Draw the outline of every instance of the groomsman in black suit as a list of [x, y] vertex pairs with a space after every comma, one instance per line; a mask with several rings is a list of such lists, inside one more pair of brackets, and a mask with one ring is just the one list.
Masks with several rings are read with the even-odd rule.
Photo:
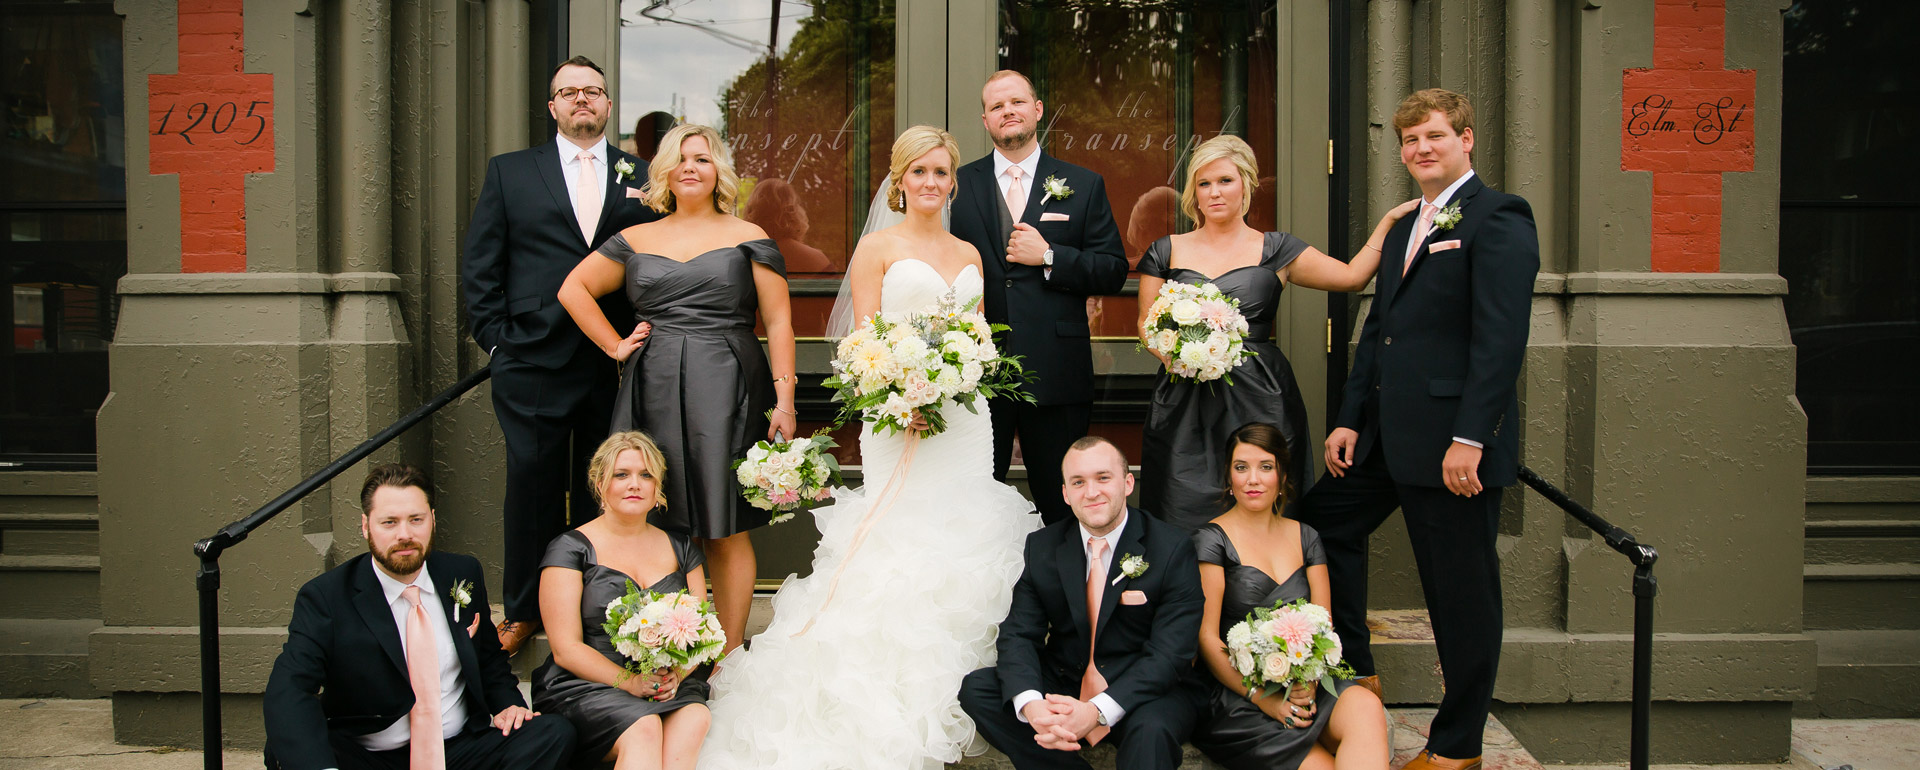
[[1072, 443], [1063, 460], [1064, 496], [1075, 516], [1030, 534], [1025, 543], [1025, 567], [1016, 584], [1008, 617], [999, 627], [997, 667], [975, 670], [964, 679], [958, 700], [981, 734], [1022, 770], [1089, 767], [1075, 752], [1111, 736], [1117, 743], [1116, 766], [1122, 770], [1172, 769], [1180, 764], [1183, 745], [1205, 707], [1198, 690], [1185, 680], [1196, 652], [1204, 598], [1189, 533], [1125, 504], [1134, 484], [1124, 455], [1106, 439], [1090, 436]]
[[267, 766], [294, 770], [550, 768], [564, 767], [574, 745], [575, 731], [565, 718], [528, 711], [493, 628], [480, 564], [474, 557], [433, 551], [434, 518], [429, 483], [419, 470], [402, 464], [372, 468], [362, 488], [362, 529], [370, 551], [306, 583], [299, 591], [283, 650], [275, 663], [264, 694]]
[[[493, 403], [506, 444], [504, 598], [506, 620], [500, 627], [501, 643], [511, 655], [539, 628], [537, 589], [540, 559], [549, 540], [598, 513], [585, 485], [587, 459], [609, 431], [618, 372], [614, 362], [587, 340], [557, 300], [557, 291], [570, 271], [603, 242], [626, 227], [659, 218], [628, 192], [644, 183], [647, 162], [609, 145], [603, 133], [612, 109], [602, 69], [586, 57], [576, 56], [559, 66], [550, 80], [549, 111], [560, 127], [554, 141], [492, 158], [470, 224], [460, 273], [472, 336], [491, 355]], [[602, 308], [615, 323], [634, 317], [622, 291], [601, 299]], [[569, 522], [566, 499], [571, 488], [573, 517]]]
[[977, 248], [985, 271], [985, 309], [989, 322], [1011, 326], [1002, 343], [1007, 354], [1017, 355], [1034, 379], [1027, 387], [1036, 403], [1003, 399], [992, 401], [996, 478], [1005, 481], [1016, 434], [1021, 444], [1031, 495], [1047, 524], [1069, 519], [1073, 512], [1055, 491], [1061, 484], [1058, 470], [1068, 445], [1088, 432], [1093, 397], [1093, 373], [1086, 298], [1120, 292], [1129, 269], [1101, 175], [1047, 155], [1038, 148], [1037, 129], [1043, 110], [1030, 81], [1018, 72], [1003, 69], [991, 76], [983, 89], [983, 121], [997, 149], [960, 169], [951, 222], [952, 233]]
[[1367, 538], [1397, 506], [1404, 511], [1441, 661], [1445, 691], [1425, 749], [1407, 768], [1472, 768], [1480, 765], [1481, 739], [1492, 698], [1503, 631], [1500, 575], [1495, 545], [1501, 490], [1516, 481], [1519, 419], [1516, 386], [1528, 340], [1532, 290], [1540, 262], [1535, 225], [1527, 201], [1486, 187], [1471, 170], [1473, 112], [1466, 96], [1432, 88], [1409, 95], [1394, 115], [1403, 162], [1423, 191], [1420, 215], [1403, 219], [1388, 232], [1377, 280], [1377, 295], [1364, 325], [1336, 424], [1326, 441], [1327, 474], [1305, 497], [1298, 517], [1318, 530], [1328, 551], [1334, 622], [1361, 683], [1379, 692], [1366, 624]]

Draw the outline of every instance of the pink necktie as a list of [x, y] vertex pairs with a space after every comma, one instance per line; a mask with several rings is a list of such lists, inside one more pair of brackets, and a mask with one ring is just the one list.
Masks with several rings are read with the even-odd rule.
[[421, 603], [420, 588], [408, 585], [403, 591], [402, 597], [413, 607], [407, 614], [406, 631], [406, 655], [409, 677], [417, 700], [408, 715], [410, 735], [409, 742], [410, 770], [444, 770], [445, 762], [441, 702], [441, 681], [436, 638], [431, 632], [426, 612]]
[[[1104, 538], [1089, 538], [1089, 569], [1086, 588], [1089, 618], [1089, 662], [1081, 683], [1079, 700], [1088, 701], [1105, 690], [1108, 684], [1094, 664], [1093, 654], [1094, 646], [1093, 640], [1097, 638], [1097, 623], [1106, 584], [1107, 568], [1104, 556], [1108, 545]], [[1108, 733], [1109, 726], [1097, 726], [1086, 736], [1089, 742], [1096, 743]]]
[[598, 181], [594, 165], [595, 157], [592, 152], [583, 150], [577, 157], [580, 163], [580, 171], [577, 177], [575, 208], [583, 236], [591, 245], [603, 207], [603, 192]]
[[1021, 220], [1026, 203], [1027, 194], [1021, 182], [1022, 170], [1020, 166], [1015, 165], [1008, 168], [1005, 174], [1010, 179], [1005, 198], [1012, 220], [1017, 223]]
[[1422, 202], [1420, 206], [1421, 212], [1412, 231], [1409, 236], [1409, 244], [1403, 264], [1403, 276], [1409, 271], [1412, 262], [1421, 245], [1426, 239], [1436, 210], [1435, 206]]

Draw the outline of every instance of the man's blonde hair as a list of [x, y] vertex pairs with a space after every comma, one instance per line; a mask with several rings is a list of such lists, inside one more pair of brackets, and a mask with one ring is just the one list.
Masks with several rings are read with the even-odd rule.
[[1457, 134], [1463, 134], [1473, 127], [1473, 109], [1468, 97], [1442, 88], [1430, 88], [1414, 92], [1401, 102], [1394, 113], [1393, 122], [1397, 134], [1427, 121], [1432, 112], [1441, 111]]
[[716, 171], [716, 182], [713, 194], [713, 205], [719, 213], [732, 214], [736, 211], [739, 189], [739, 178], [733, 167], [729, 149], [717, 130], [709, 126], [697, 124], [683, 124], [670, 129], [662, 139], [657, 153], [649, 165], [647, 182], [642, 189], [642, 202], [650, 208], [664, 214], [672, 213], [677, 205], [668, 177], [683, 159], [681, 146], [688, 137], [699, 136], [707, 140]]
[[1223, 134], [1201, 143], [1195, 150], [1188, 163], [1185, 185], [1180, 197], [1180, 209], [1189, 219], [1197, 224], [1203, 221], [1198, 211], [1197, 186], [1200, 170], [1215, 161], [1222, 159], [1229, 159], [1242, 177], [1243, 191], [1240, 214], [1243, 218], [1250, 210], [1254, 195], [1259, 185], [1257, 163], [1253, 148], [1238, 136]]
[[604, 491], [611, 480], [617, 458], [624, 451], [631, 450], [639, 452], [647, 470], [653, 473], [657, 491], [656, 496], [659, 507], [664, 509], [667, 504], [664, 494], [668, 469], [662, 452], [655, 441], [643, 431], [624, 431], [612, 434], [597, 448], [591, 458], [588, 470], [590, 490], [596, 502], [604, 505]]
[[916, 125], [906, 130], [896, 139], [891, 151], [889, 180], [886, 200], [890, 209], [896, 212], [905, 212], [902, 180], [912, 163], [935, 149], [946, 149], [949, 154], [949, 174], [957, 172], [959, 150], [956, 139], [948, 132], [940, 128], [926, 125]]

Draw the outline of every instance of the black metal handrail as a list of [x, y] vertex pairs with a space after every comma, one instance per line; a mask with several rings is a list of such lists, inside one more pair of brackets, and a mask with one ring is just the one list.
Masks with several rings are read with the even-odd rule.
[[250, 533], [417, 424], [479, 385], [491, 376], [490, 362], [461, 380], [249, 515], [222, 528], [213, 535], [195, 543], [194, 552], [201, 562], [196, 577], [199, 605], [204, 766], [207, 770], [220, 770], [223, 764], [221, 698], [218, 622], [219, 557], [223, 551], [245, 540]]
[[1649, 763], [1653, 618], [1653, 601], [1658, 589], [1652, 569], [1659, 556], [1653, 547], [1640, 543], [1628, 532], [1610, 523], [1577, 502], [1529, 468], [1521, 466], [1518, 470], [1520, 480], [1600, 536], [1612, 548], [1627, 557], [1636, 566], [1631, 589], [1635, 598], [1631, 702], [1632, 706], [1629, 768], [1633, 770], [1647, 770]]

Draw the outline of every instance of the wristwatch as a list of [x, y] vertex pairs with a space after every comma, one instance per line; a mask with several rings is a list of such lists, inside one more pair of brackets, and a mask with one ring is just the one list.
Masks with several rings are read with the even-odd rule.
[[1043, 253], [1042, 258], [1043, 266], [1050, 267], [1054, 265], [1054, 251], [1050, 248]]
[[1099, 726], [1109, 726], [1108, 718], [1104, 711], [1095, 706], [1096, 714], [1096, 724]]

